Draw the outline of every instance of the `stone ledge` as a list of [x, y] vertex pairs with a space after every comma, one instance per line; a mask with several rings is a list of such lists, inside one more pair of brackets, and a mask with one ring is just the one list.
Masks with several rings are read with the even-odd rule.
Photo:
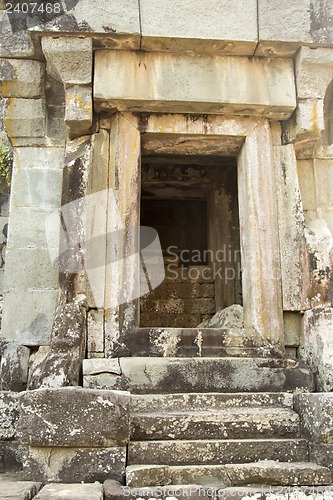
[[[291, 60], [273, 59], [267, 60], [236, 57], [215, 55], [207, 55], [152, 53], [140, 53], [125, 51], [97, 51], [95, 57], [94, 95], [96, 110], [111, 109], [151, 112], [151, 111], [186, 113], [235, 113], [243, 115], [260, 115], [279, 120], [288, 118], [296, 107], [296, 101], [293, 65]], [[129, 81], [127, 74], [133, 75]], [[235, 90], [235, 80], [239, 84]], [[248, 91], [250, 87], [252, 90], [250, 95]], [[253, 81], [257, 82], [254, 89]]]
[[124, 392], [87, 390], [76, 387], [69, 387], [57, 389], [40, 389], [23, 393], [20, 398], [20, 417], [17, 429], [21, 442], [32, 446], [45, 447], [53, 446], [72, 447], [107, 447], [121, 444], [125, 445], [129, 440], [129, 413], [130, 395]]
[[126, 464], [126, 446], [108, 447], [109, 448], [71, 448], [31, 447], [26, 456], [23, 463], [24, 477], [31, 480], [41, 480], [45, 482], [55, 482], [72, 483], [102, 481], [109, 479], [123, 481]]

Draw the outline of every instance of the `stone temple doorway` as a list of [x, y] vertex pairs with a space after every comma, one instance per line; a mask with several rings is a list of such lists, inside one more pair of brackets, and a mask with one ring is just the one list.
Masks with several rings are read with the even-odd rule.
[[153, 227], [158, 232], [163, 250], [166, 277], [164, 283], [140, 299], [140, 327], [158, 327], [191, 328], [209, 326], [212, 316], [218, 311], [234, 304], [242, 304], [240, 241], [237, 176], [237, 159], [230, 157], [162, 156], [143, 156], [141, 170], [141, 198], [140, 225]]
[[[264, 118], [208, 115], [115, 113], [110, 119], [111, 125], [108, 187], [112, 189], [112, 197], [109, 201], [106, 248], [108, 260], [112, 261], [115, 238], [120, 225], [124, 230], [117, 246], [117, 258], [113, 265], [106, 268], [105, 291], [105, 353], [109, 357], [125, 356], [284, 356], [284, 336], [276, 188], [276, 167], [270, 121]], [[201, 239], [188, 244], [189, 249], [198, 244], [215, 254], [219, 251], [230, 250], [238, 278], [225, 283], [220, 279], [211, 281], [213, 296], [203, 298], [210, 314], [231, 304], [243, 304], [243, 323], [241, 328], [215, 328], [201, 323], [202, 317], [195, 318], [192, 326], [186, 321], [186, 326], [172, 326], [168, 319], [162, 326], [143, 306], [145, 298], [134, 293], [140, 280], [140, 224], [163, 226], [164, 222], [158, 214], [163, 205], [165, 212], [184, 214], [190, 206], [201, 215], [197, 220], [199, 227], [203, 226], [204, 203], [206, 207], [207, 232], [202, 232]], [[169, 232], [168, 222], [163, 230], [163, 240]], [[199, 265], [212, 265], [214, 258]], [[194, 262], [189, 262], [184, 268], [188, 271]], [[197, 231], [189, 229], [187, 238]], [[225, 264], [222, 257], [221, 265], [228, 268]], [[146, 323], [141, 320], [146, 313]], [[185, 216], [183, 227], [187, 225]], [[182, 229], [178, 227], [180, 238]]]

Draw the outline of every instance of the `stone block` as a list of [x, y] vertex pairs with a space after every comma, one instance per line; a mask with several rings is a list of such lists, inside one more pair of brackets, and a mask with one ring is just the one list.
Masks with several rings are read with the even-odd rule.
[[2, 320], [2, 337], [6, 340], [12, 342], [20, 342], [32, 346], [49, 344], [52, 326], [59, 293], [58, 290], [33, 290], [29, 289], [27, 290], [12, 290], [4, 295], [4, 314]]
[[6, 275], [4, 287], [5, 292], [12, 290], [44, 289], [56, 289], [58, 285], [58, 269], [52, 266], [49, 253], [47, 249], [33, 248], [8, 248], [6, 252]]
[[300, 344], [301, 328], [302, 315], [298, 312], [292, 312], [288, 311], [283, 313], [284, 326], [285, 338], [285, 345], [288, 346], [299, 347]]
[[230, 3], [226, 0], [183, 1], [177, 0], [167, 3], [162, 10], [159, 4], [148, 0], [141, 0], [142, 50], [149, 50], [178, 51], [182, 50], [216, 52], [225, 54], [244, 55], [253, 55], [257, 44], [257, 5], [254, 0]]
[[314, 167], [313, 160], [298, 160], [297, 163], [298, 181], [301, 193], [302, 204], [305, 211], [316, 210], [316, 187], [314, 175]]
[[[210, 358], [144, 357], [124, 358], [119, 359], [122, 375], [120, 376], [114, 373], [113, 369], [107, 371], [107, 363], [113, 361], [109, 358], [105, 359], [104, 371], [93, 375], [86, 375], [85, 366], [92, 366], [101, 360], [85, 360], [83, 365], [85, 386], [103, 389], [125, 389], [138, 394], [196, 392], [270, 392], [299, 389], [314, 390], [314, 378], [311, 372], [301, 363], [295, 360], [255, 358]], [[221, 376], [215, 377], [218, 372]]]
[[103, 489], [102, 484], [94, 484], [49, 484], [43, 487], [39, 493], [34, 498], [37, 500], [95, 500], [103, 500]]
[[[26, 389], [28, 374], [28, 366], [30, 351], [27, 347], [13, 343], [9, 343], [3, 350], [1, 360], [0, 375], [1, 391], [21, 391]], [[14, 313], [17, 314], [17, 308]]]
[[[16, 207], [11, 211], [10, 218], [10, 238], [7, 244], [7, 249], [37, 249], [41, 250], [47, 248], [48, 242], [52, 242], [52, 246], [56, 251], [57, 249], [56, 245], [59, 244], [59, 227], [56, 225], [48, 225], [48, 234], [46, 239], [45, 224], [51, 214], [51, 210], [42, 210], [41, 208], [33, 207]], [[52, 264], [49, 256], [49, 263]]]
[[99, 0], [98, 9], [92, 9], [89, 0], [76, 0], [70, 7], [64, 15], [56, 17], [45, 24], [38, 25], [31, 28], [36, 31], [48, 32], [56, 36], [60, 32], [72, 34], [76, 32], [79, 37], [84, 33], [99, 33], [103, 35], [103, 40], [98, 39], [101, 47], [136, 49], [140, 50], [140, 23], [139, 6], [136, 0], [120, 0], [115, 4], [106, 0]]
[[49, 446], [92, 447], [105, 447], [117, 444], [126, 444], [129, 439], [129, 394], [122, 392], [85, 390], [81, 388], [70, 387], [58, 389], [42, 389], [22, 394], [20, 398], [20, 419], [18, 425], [18, 434], [22, 442], [30, 445], [45, 447]]
[[[19, 443], [11, 441], [2, 441], [0, 444], [0, 473], [15, 472], [22, 471], [23, 467], [23, 462], [27, 454], [27, 448]], [[1, 499], [1, 492], [0, 497]]]
[[[327, 89], [332, 80], [333, 62], [333, 51], [329, 48], [318, 48], [314, 50], [313, 48], [303, 46], [299, 51], [296, 58], [296, 77], [297, 93], [298, 99], [321, 99], [325, 98]], [[332, 17], [333, 15], [333, 7], [332, 9]], [[332, 44], [333, 42], [333, 34], [332, 36]]]
[[279, 242], [281, 261], [282, 289], [283, 301], [283, 309], [291, 311], [305, 309], [307, 302], [307, 290], [304, 290], [304, 285], [307, 281], [306, 277], [308, 271], [306, 259], [306, 247], [304, 233], [304, 229], [305, 225], [301, 195], [298, 181], [296, 155], [292, 145], [274, 147], [276, 186], [278, 213], [278, 220]]
[[329, 444], [333, 446], [333, 393], [317, 393], [315, 394], [298, 394], [294, 396], [294, 403], [296, 411], [301, 415], [301, 427], [302, 433], [306, 438], [315, 443]]
[[83, 375], [95, 375], [99, 373], [112, 373], [116, 375], [121, 375], [121, 369], [119, 363], [119, 358], [107, 358], [95, 360], [89, 360], [85, 359], [83, 362]]
[[17, 167], [14, 163], [14, 170], [12, 180], [12, 209], [19, 207], [37, 207], [43, 210], [54, 208], [59, 208], [61, 203], [62, 177], [62, 171], [59, 169], [47, 169], [27, 168]]
[[103, 311], [92, 310], [88, 312], [87, 321], [87, 344], [88, 352], [104, 352], [104, 315]]
[[58, 37], [42, 37], [42, 49], [47, 60], [48, 72], [51, 76], [67, 85], [75, 85], [90, 84], [92, 79], [92, 38]]
[[18, 393], [6, 391], [2, 391], [0, 394], [0, 439], [3, 440], [12, 439], [15, 437], [16, 429], [16, 424], [19, 416]]
[[19, 30], [13, 32], [8, 16], [4, 10], [0, 10], [0, 57], [17, 58], [33, 58], [38, 55], [34, 44], [24, 26]]
[[39, 491], [42, 487], [42, 482], [34, 482], [9, 480], [5, 480], [1, 482], [1, 499], [22, 500], [29, 500], [36, 497], [35, 496]]
[[330, 468], [333, 473], [333, 444], [311, 443], [309, 443], [309, 450], [310, 460], [320, 465]]
[[[309, 290], [310, 304], [314, 309], [319, 305], [318, 310], [314, 310], [314, 316], [316, 316], [313, 327], [316, 328], [317, 319], [327, 321], [329, 310], [329, 306], [326, 311], [320, 309], [321, 306], [326, 307], [332, 304], [332, 280], [333, 268], [332, 264], [333, 254], [333, 236], [324, 217], [318, 218], [318, 210], [317, 213], [307, 212], [307, 224], [305, 228], [305, 234], [309, 258], [310, 275], [311, 281], [309, 284]], [[327, 328], [330, 329], [331, 325], [327, 325]]]
[[102, 448], [51, 448], [47, 447], [39, 448], [31, 447], [24, 460], [24, 473], [26, 478], [38, 478], [44, 481], [48, 481], [72, 483], [102, 481], [109, 479], [114, 479], [122, 482], [126, 465], [126, 446], [118, 446], [120, 447]]
[[316, 192], [317, 208], [333, 208], [333, 198], [332, 194], [333, 190], [333, 159], [317, 159], [317, 157], [314, 161], [314, 173], [316, 181]]
[[148, 456], [150, 464], [166, 464], [178, 466], [194, 464], [203, 465], [214, 465], [232, 463], [244, 463], [245, 456], [247, 463], [265, 459], [269, 460], [297, 462], [304, 462], [308, 461], [308, 442], [304, 439], [274, 439], [272, 436], [268, 439], [249, 439], [249, 433], [247, 439], [235, 440], [236, 439], [212, 440], [205, 439], [197, 440], [183, 440], [177, 441], [164, 439], [160, 441], [131, 441], [128, 448], [128, 464], [145, 464]]
[[283, 0], [277, 3], [266, 0], [260, 0], [258, 4], [259, 45], [256, 54], [269, 56], [280, 55], [293, 55], [301, 45], [306, 45], [310, 44], [316, 46], [331, 44], [333, 41], [333, 36], [330, 28], [333, 12], [331, 3], [318, 0], [313, 1], [309, 0], [299, 0], [296, 2], [288, 2], [288, 0]]
[[300, 352], [303, 359], [306, 359], [316, 374], [317, 390], [324, 391], [333, 391], [333, 308], [329, 307], [323, 307], [319, 306], [304, 312], [302, 327], [302, 346]]
[[3, 97], [37, 98], [41, 96], [43, 92], [44, 63], [34, 60], [4, 59], [0, 61], [0, 91]]
[[288, 463], [265, 460], [253, 463], [239, 464], [229, 464], [217, 466], [200, 466], [170, 467], [173, 484], [191, 484], [195, 482], [198, 484], [215, 484], [229, 486], [244, 486], [254, 484], [259, 485], [277, 485], [284, 486], [297, 484], [319, 486], [325, 484], [331, 484], [332, 479], [330, 471], [322, 466], [308, 462], [302, 463]]
[[297, 152], [303, 149], [314, 145], [320, 138], [322, 132], [325, 128], [324, 119], [324, 104], [323, 99], [307, 99], [309, 100], [300, 101], [294, 114], [291, 119], [283, 124], [283, 136], [285, 144], [293, 143]]
[[171, 483], [171, 477], [169, 467], [164, 465], [143, 465], [139, 466], [133, 465], [126, 468], [126, 485], [132, 488], [144, 486], [163, 486]]
[[53, 170], [54, 169], [62, 169], [64, 165], [64, 149], [61, 147], [40, 147], [36, 148], [28, 147], [17, 147], [14, 151], [14, 158], [15, 164], [19, 169], [23, 168], [28, 169], [32, 168]]
[[[111, 109], [138, 111], [152, 111], [190, 113], [230, 113], [235, 112], [246, 115], [258, 114], [267, 115], [273, 119], [288, 119], [296, 106], [294, 78], [292, 61], [279, 59], [268, 60], [257, 58], [252, 59], [218, 55], [157, 53], [146, 52], [142, 53], [119, 51], [97, 51], [95, 59], [94, 95], [96, 110]], [[234, 81], [239, 82], [236, 93]], [[129, 81], [127, 74], [133, 75]], [[253, 89], [251, 93], [247, 92], [249, 88]], [[254, 89], [253, 81], [257, 81]]]
[[45, 105], [43, 99], [10, 98], [8, 101], [5, 119], [4, 120], [4, 125], [8, 135], [11, 138], [35, 138], [44, 137], [46, 132], [45, 111]]
[[66, 98], [65, 121], [68, 129], [69, 137], [72, 139], [87, 134], [92, 125], [93, 114], [92, 91], [90, 86], [73, 85], [66, 88], [66, 92], [65, 94]]

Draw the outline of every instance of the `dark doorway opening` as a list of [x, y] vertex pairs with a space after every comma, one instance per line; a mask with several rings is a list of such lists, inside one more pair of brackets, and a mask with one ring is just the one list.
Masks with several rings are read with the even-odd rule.
[[165, 158], [161, 157], [147, 158], [143, 157], [140, 224], [155, 228], [159, 235], [164, 255], [166, 278], [160, 286], [140, 299], [140, 327], [151, 327], [194, 328], [217, 311], [233, 304], [242, 304], [240, 243], [237, 177], [237, 166], [235, 158]]

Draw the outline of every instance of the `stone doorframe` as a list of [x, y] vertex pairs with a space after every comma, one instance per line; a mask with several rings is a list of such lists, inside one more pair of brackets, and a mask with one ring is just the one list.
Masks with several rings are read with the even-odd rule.
[[[113, 263], [106, 266], [105, 293], [105, 356], [110, 357], [149, 354], [138, 350], [138, 345], [154, 341], [154, 330], [139, 329], [139, 300], [126, 300], [133, 297], [134, 277], [138, 277], [140, 262], [127, 256], [139, 255], [140, 198], [141, 179], [140, 174], [141, 153], [157, 152], [171, 154], [218, 154], [226, 156], [237, 156], [239, 209], [240, 217], [243, 301], [244, 313], [244, 333], [250, 346], [262, 348], [264, 354], [270, 353], [281, 357], [284, 351], [283, 313], [281, 283], [281, 270], [277, 213], [276, 178], [271, 127], [268, 120], [261, 117], [173, 114], [135, 114], [124, 112], [110, 116], [110, 151], [108, 187], [110, 191], [107, 210], [107, 262]], [[160, 342], [161, 351], [153, 351], [148, 355], [166, 355]], [[158, 329], [159, 334], [168, 331], [178, 329]]]

